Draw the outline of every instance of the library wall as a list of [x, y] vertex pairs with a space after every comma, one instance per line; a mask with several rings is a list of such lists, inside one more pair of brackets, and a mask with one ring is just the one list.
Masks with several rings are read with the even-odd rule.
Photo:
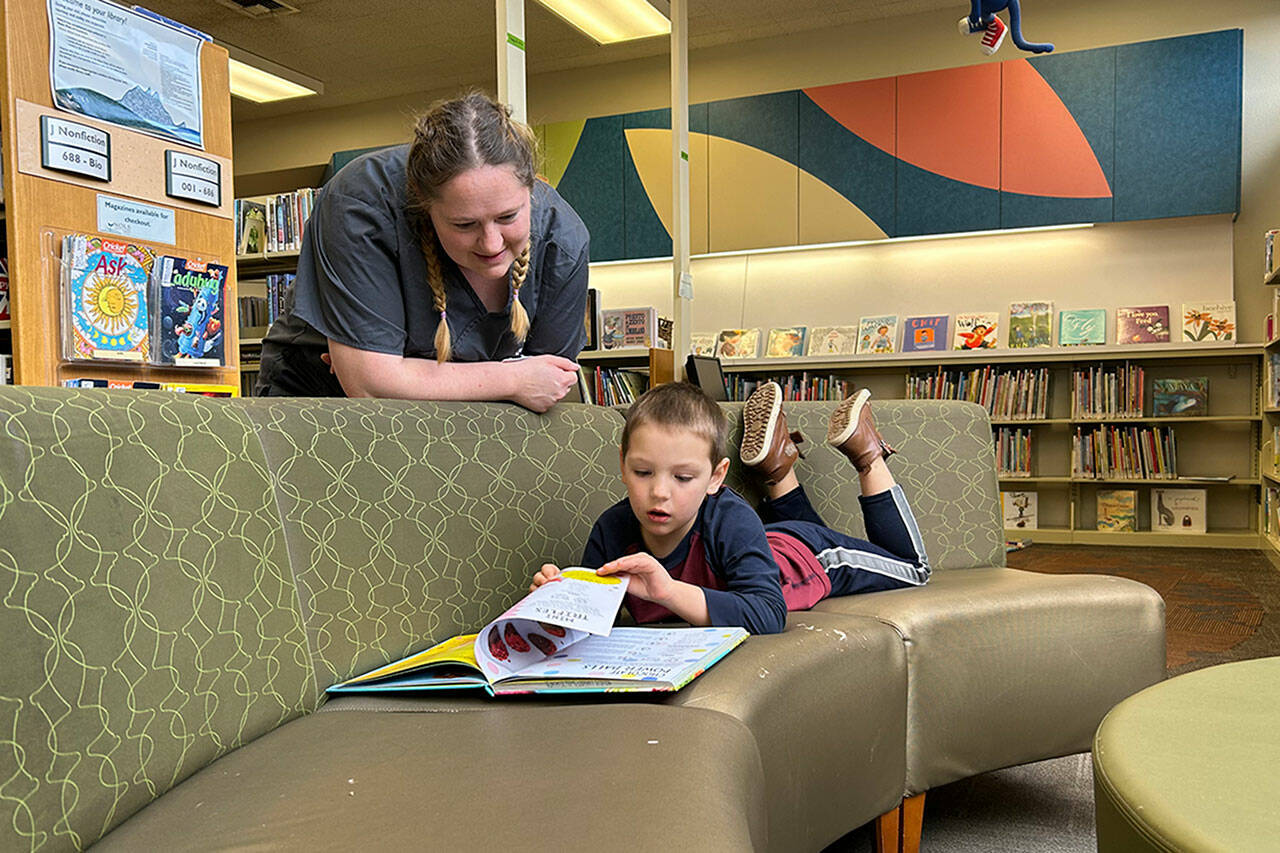
[[[1061, 52], [1232, 27], [1245, 29], [1241, 212], [1235, 226], [1235, 296], [1243, 341], [1262, 340], [1262, 319], [1270, 309], [1261, 281], [1261, 234], [1280, 223], [1280, 140], [1274, 117], [1280, 114], [1280, 88], [1272, 84], [1280, 75], [1280, 19], [1271, 0], [1230, 0], [1216, 5], [1207, 19], [1203, 3], [1175, 0], [1162, 3], [1157, 16], [1143, 0], [1080, 0], [1069, 4], [1040, 3], [1028, 10], [1024, 27], [1029, 36], [1054, 41]], [[971, 41], [958, 36], [950, 19], [932, 13], [694, 50], [690, 58], [690, 100], [696, 102], [945, 68], [1011, 58], [1009, 46], [987, 61]], [[333, 151], [407, 140], [413, 112], [451, 91], [427, 91], [416, 97], [398, 97], [355, 107], [239, 124], [235, 127], [236, 173], [256, 173], [326, 162]], [[529, 83], [529, 115], [537, 124], [667, 106], [669, 99], [668, 60], [662, 56], [551, 74], [532, 74]], [[1155, 260], [1144, 251], [1130, 259], [1140, 265]], [[475, 85], [492, 88], [493, 80], [476, 80]]]
[[[1125, 223], [1106, 223], [1089, 228], [880, 243], [838, 248], [700, 258], [693, 259], [692, 332], [714, 332], [724, 328], [762, 328], [762, 339], [771, 326], [856, 324], [860, 317], [881, 314], [952, 314], [965, 311], [999, 311], [1007, 324], [1009, 302], [1047, 299], [1058, 309], [1108, 308], [1107, 341], [1115, 342], [1115, 307], [1169, 304], [1175, 317], [1183, 302], [1231, 299], [1233, 236], [1230, 215]], [[650, 261], [592, 265], [591, 279], [605, 309], [653, 305], [664, 315], [672, 306], [670, 261]]]

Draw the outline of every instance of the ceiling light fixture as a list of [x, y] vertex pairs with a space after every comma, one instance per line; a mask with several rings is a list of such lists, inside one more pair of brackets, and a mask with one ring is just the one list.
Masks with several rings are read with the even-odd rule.
[[253, 54], [230, 45], [222, 44], [229, 52], [229, 73], [231, 95], [258, 103], [265, 103], [324, 93], [323, 84], [319, 81]]
[[670, 8], [664, 0], [536, 0], [542, 5], [566, 22], [602, 45], [642, 38], [669, 34], [672, 28], [666, 14], [657, 7]]

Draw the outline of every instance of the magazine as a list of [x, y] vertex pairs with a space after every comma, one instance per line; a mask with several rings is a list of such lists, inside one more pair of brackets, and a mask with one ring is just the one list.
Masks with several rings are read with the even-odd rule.
[[876, 353], [892, 353], [896, 351], [896, 346], [898, 319], [898, 315], [881, 315], [883, 316], [862, 317], [859, 323], [857, 354]]
[[1202, 416], [1207, 414], [1208, 376], [1179, 378], [1158, 378], [1153, 380], [1153, 416]]
[[902, 352], [946, 350], [949, 338], [948, 331], [949, 315], [910, 316], [905, 320], [902, 343]]
[[96, 359], [137, 362], [147, 361], [150, 341], [148, 287], [155, 256], [150, 248], [93, 235], [71, 233], [64, 237], [62, 259], [64, 333], [64, 356], [69, 359]]
[[228, 270], [225, 265], [201, 262], [173, 256], [160, 256], [154, 264], [156, 315], [152, 321], [152, 360], [154, 364], [200, 367], [216, 367], [224, 364], [223, 303]]
[[492, 695], [574, 692], [670, 692], [682, 688], [744, 640], [748, 633], [742, 628], [613, 628], [613, 622], [629, 583], [626, 577], [602, 577], [589, 568], [567, 568], [558, 577], [534, 590], [477, 633], [452, 637], [432, 647], [328, 688], [329, 693], [438, 690], [467, 688], [480, 689]]
[[1053, 302], [1014, 302], [1010, 306], [1008, 347], [1015, 348], [1049, 347], [1053, 344], [1052, 328]]

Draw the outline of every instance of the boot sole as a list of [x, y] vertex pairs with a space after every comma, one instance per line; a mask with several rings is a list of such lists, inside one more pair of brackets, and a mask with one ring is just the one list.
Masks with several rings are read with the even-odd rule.
[[832, 414], [826, 439], [828, 444], [838, 447], [851, 437], [856, 429], [859, 422], [861, 410], [866, 403], [870, 396], [870, 390], [863, 388], [856, 395], [843, 401]]
[[771, 444], [770, 439], [773, 435], [781, 408], [782, 397], [779, 385], [771, 382], [754, 391], [744, 407], [744, 432], [740, 450], [740, 457], [743, 464], [747, 466], [757, 465], [766, 458]]

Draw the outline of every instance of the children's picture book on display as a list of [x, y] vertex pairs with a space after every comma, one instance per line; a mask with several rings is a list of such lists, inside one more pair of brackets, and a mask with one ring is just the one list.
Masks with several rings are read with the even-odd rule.
[[595, 350], [600, 348], [599, 325], [600, 316], [599, 299], [599, 291], [595, 288], [588, 288], [584, 314], [584, 331], [586, 335], [586, 341], [585, 350]]
[[953, 350], [991, 349], [996, 348], [999, 338], [998, 322], [999, 316], [997, 312], [970, 312], [966, 313], [958, 313], [955, 318], [955, 336]]
[[1266, 366], [1266, 392], [1267, 408], [1280, 408], [1280, 352], [1268, 351]]
[[63, 287], [64, 357], [74, 359], [144, 362], [148, 358], [150, 340], [148, 290], [155, 255], [150, 248], [99, 236], [73, 233], [63, 237], [62, 271]]
[[807, 354], [811, 356], [834, 355], [852, 355], [856, 353], [858, 330], [857, 326], [830, 326], [826, 327], [810, 327], [809, 332], [809, 338], [807, 346]]
[[760, 329], [725, 329], [718, 332], [716, 355], [722, 359], [732, 359], [755, 358], [759, 354], [760, 338]]
[[543, 584], [473, 635], [455, 636], [427, 649], [328, 688], [328, 692], [391, 692], [470, 688], [483, 690], [492, 695], [585, 692], [666, 692], [678, 690], [742, 642], [748, 634], [743, 628], [616, 628], [612, 626], [627, 587], [627, 578], [599, 576], [591, 569], [569, 567], [557, 578]]
[[1036, 529], [1038, 514], [1038, 494], [1033, 491], [1001, 491], [1000, 496], [1005, 529]]
[[1080, 309], [1064, 310], [1059, 313], [1058, 341], [1060, 346], [1097, 345], [1106, 344], [1106, 310], [1102, 308], [1097, 309]]
[[1162, 532], [1205, 533], [1207, 529], [1206, 523], [1207, 489], [1179, 489], [1152, 488], [1151, 493], [1151, 530]]
[[1008, 347], [1015, 348], [1050, 347], [1053, 343], [1052, 326], [1053, 302], [1015, 302], [1010, 304]]
[[1116, 344], [1121, 345], [1143, 343], [1166, 343], [1170, 341], [1170, 317], [1168, 305], [1119, 307], [1116, 314]]
[[656, 309], [652, 307], [643, 308], [605, 309], [601, 311], [601, 348], [606, 350], [635, 347], [656, 347], [658, 322]]
[[765, 355], [766, 357], [775, 358], [795, 357], [804, 355], [807, 332], [807, 327], [803, 326], [773, 328], [769, 330]]
[[223, 306], [228, 269], [225, 265], [166, 255], [157, 258], [152, 270], [156, 285], [156, 315], [153, 319], [152, 361], [157, 364], [198, 367], [222, 366], [224, 362]]
[[6, 321], [10, 320], [10, 309], [9, 288], [7, 266], [7, 258], [0, 258], [0, 322]]
[[1183, 304], [1182, 325], [1182, 338], [1183, 342], [1207, 343], [1231, 341], [1235, 340], [1235, 302], [1204, 302]]
[[1208, 376], [1179, 378], [1157, 378], [1152, 380], [1153, 396], [1153, 416], [1159, 417], [1178, 416], [1207, 416]]
[[857, 345], [857, 354], [892, 353], [896, 351], [898, 320], [898, 315], [879, 315], [860, 318]]
[[1096, 494], [1097, 517], [1096, 528], [1101, 531], [1126, 532], [1133, 532], [1137, 530], [1136, 516], [1137, 494], [1136, 490], [1114, 489], [1099, 489]]
[[949, 332], [948, 327], [949, 315], [909, 316], [903, 325], [902, 352], [931, 351], [939, 351], [948, 349]]
[[712, 357], [716, 355], [717, 341], [717, 333], [707, 332], [702, 333], [692, 333], [690, 336], [690, 353], [694, 355]]
[[250, 255], [263, 253], [266, 249], [266, 204], [261, 201], [246, 198], [236, 201], [240, 208], [237, 250], [237, 255]]

